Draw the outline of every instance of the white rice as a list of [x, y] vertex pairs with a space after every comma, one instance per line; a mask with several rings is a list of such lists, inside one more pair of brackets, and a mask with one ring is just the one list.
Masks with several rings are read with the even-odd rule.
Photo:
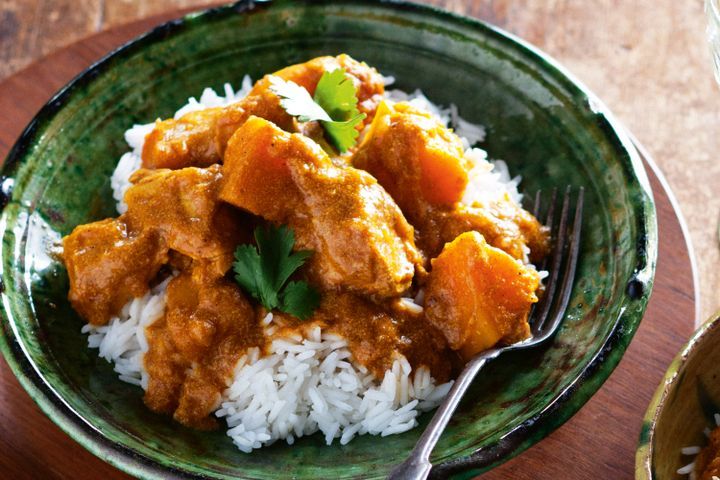
[[[282, 439], [291, 445], [297, 438], [320, 431], [329, 445], [337, 438], [343, 446], [358, 435], [369, 434], [385, 436], [404, 432], [416, 426], [418, 413], [437, 407], [451, 387], [452, 381], [438, 386], [424, 366], [413, 372], [405, 357], [399, 355], [382, 380], [374, 378], [363, 366], [353, 361], [346, 342], [342, 338], [314, 327], [302, 338], [274, 338], [268, 355], [261, 357], [258, 349], [251, 349], [239, 362], [216, 415], [228, 423], [228, 434], [240, 450], [247, 452]], [[132, 300], [104, 327], [83, 326], [82, 333], [89, 333], [88, 344], [90, 348], [98, 348], [101, 357], [112, 363], [121, 380], [147, 389], [147, 375], [143, 363], [143, 357], [148, 348], [144, 330], [164, 314], [167, 279], [143, 297]], [[408, 101], [437, 115], [444, 124], [455, 129], [466, 149], [466, 156], [475, 163], [464, 201], [469, 204], [489, 202], [506, 195], [519, 203], [522, 198], [517, 189], [520, 178], [511, 178], [506, 164], [502, 161], [488, 162], [486, 151], [471, 147], [485, 138], [484, 129], [461, 118], [455, 105], [446, 108], [433, 104], [418, 90], [409, 94], [398, 90], [389, 90], [386, 97], [392, 101]], [[131, 149], [121, 157], [110, 181], [119, 214], [128, 209], [123, 200], [131, 174], [141, 166], [141, 154], [145, 137], [154, 127], [154, 123], [134, 126], [125, 132], [125, 139]], [[199, 99], [192, 98], [173, 115], [177, 119], [186, 113], [212, 107], [228, 105], [242, 99], [252, 87], [251, 79], [246, 75], [238, 92], [225, 83], [223, 96], [206, 87]], [[422, 312], [423, 294], [421, 290], [416, 297], [403, 299], [405, 309]], [[262, 322], [266, 336], [272, 337], [278, 329], [270, 313]]]
[[[253, 348], [239, 360], [230, 387], [223, 393], [221, 407], [214, 413], [228, 422], [228, 434], [239, 449], [248, 452], [283, 438], [290, 445], [298, 438], [321, 431], [328, 446], [337, 437], [343, 446], [357, 435], [371, 434], [384, 436], [405, 432], [418, 424], [416, 418], [420, 412], [433, 409], [440, 403], [452, 386], [452, 380], [437, 387], [427, 368], [421, 367], [413, 374], [411, 366], [402, 355], [398, 355], [391, 368], [380, 382], [361, 365], [354, 362], [345, 339], [314, 326], [304, 337], [272, 339], [270, 354], [262, 357], [258, 348]], [[112, 363], [121, 380], [147, 389], [148, 380], [142, 359], [148, 348], [144, 330], [164, 314], [168, 279], [144, 296], [128, 302], [117, 317], [113, 317], [108, 325], [99, 327], [85, 325], [81, 331], [88, 334], [88, 347], [99, 349], [99, 356]], [[261, 322], [267, 336], [271, 336], [276, 327], [270, 314]]]
[[[687, 475], [690, 480], [696, 480], [697, 476], [695, 470], [695, 457], [702, 451], [702, 447], [698, 446], [689, 446], [681, 449], [681, 454], [684, 456], [693, 456], [693, 461], [678, 469], [676, 473], [680, 475]], [[714, 413], [714, 420], [716, 427], [720, 427], [720, 413]], [[710, 437], [711, 429], [706, 427], [703, 432], [706, 437]], [[713, 476], [711, 480], [720, 480], [717, 476]]]
[[385, 436], [404, 432], [417, 425], [416, 418], [419, 412], [435, 408], [450, 389], [452, 381], [437, 387], [427, 369], [421, 367], [413, 376], [411, 366], [404, 357], [399, 356], [380, 383], [362, 366], [353, 362], [345, 340], [337, 335], [321, 331], [320, 326], [313, 326], [304, 338], [282, 338], [273, 340], [269, 355], [261, 357], [257, 348], [253, 349], [239, 361], [233, 383], [227, 390], [217, 416], [226, 419], [229, 427], [228, 434], [239, 449], [246, 452], [283, 438], [290, 445], [298, 438], [321, 431], [328, 446], [337, 438], [343, 446], [357, 435], [369, 434]]
[[80, 332], [88, 334], [88, 346], [99, 350], [98, 355], [114, 365], [114, 370], [118, 373], [121, 380], [140, 386], [146, 390], [148, 379], [143, 363], [143, 358], [148, 349], [148, 345], [145, 335], [145, 329], [164, 314], [165, 306], [165, 292], [169, 278], [143, 296], [129, 301], [121, 310], [119, 315], [111, 318], [108, 324], [103, 326], [84, 325]]

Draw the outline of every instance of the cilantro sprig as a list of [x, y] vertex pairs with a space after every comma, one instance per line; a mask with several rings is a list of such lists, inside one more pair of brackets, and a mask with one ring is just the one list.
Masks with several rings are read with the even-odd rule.
[[295, 242], [294, 232], [286, 226], [274, 227], [270, 226], [266, 228], [257, 227], [254, 231], [257, 246], [247, 244], [238, 246], [235, 252], [235, 261], [233, 265], [236, 282], [268, 310], [277, 309], [303, 320], [310, 317], [319, 304], [320, 296], [318, 292], [304, 281], [287, 282], [291, 276], [314, 253], [306, 249], [292, 253], [292, 248]]
[[276, 76], [270, 76], [270, 90], [280, 98], [280, 103], [287, 113], [298, 118], [300, 122], [319, 121], [323, 127], [330, 143], [342, 154], [356, 143], [359, 133], [356, 126], [362, 122], [366, 115], [357, 109], [358, 99], [354, 84], [343, 69], [337, 69], [331, 72], [324, 72], [318, 83], [313, 98], [305, 88], [291, 81], [284, 80]]

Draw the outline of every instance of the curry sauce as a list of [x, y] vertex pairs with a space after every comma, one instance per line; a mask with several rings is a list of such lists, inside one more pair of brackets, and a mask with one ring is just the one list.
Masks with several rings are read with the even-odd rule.
[[720, 426], [711, 432], [708, 445], [700, 452], [695, 460], [695, 469], [698, 480], [713, 480], [714, 477], [720, 476]]
[[341, 67], [356, 89], [359, 110], [367, 116], [357, 128], [365, 129], [362, 141], [343, 156], [327, 154], [318, 122], [301, 123], [286, 113], [265, 77], [258, 82], [246, 98], [233, 105], [189, 113], [178, 119], [160, 120], [146, 138], [142, 155], [143, 168], [133, 174], [125, 199], [128, 211], [119, 217], [79, 226], [64, 239], [64, 260], [70, 280], [69, 299], [78, 313], [93, 325], [105, 325], [132, 298], [141, 296], [161, 281], [167, 281], [164, 315], [145, 329], [149, 348], [143, 359], [148, 376], [145, 403], [156, 412], [168, 414], [184, 425], [204, 429], [216, 426], [211, 416], [231, 381], [239, 359], [253, 346], [265, 352], [272, 338], [265, 333], [261, 319], [269, 312], [234, 280], [232, 266], [236, 246], [251, 243], [255, 225], [286, 225], [295, 232], [295, 250], [312, 250], [312, 256], [294, 277], [308, 282], [322, 294], [319, 306], [306, 322], [280, 311], [273, 313], [284, 334], [314, 323], [345, 338], [354, 361], [380, 380], [398, 356], [404, 356], [414, 369], [425, 366], [438, 381], [449, 380], [473, 354], [499, 343], [523, 340], [529, 333], [527, 318], [540, 282], [537, 272], [523, 260], [543, 258], [548, 247], [547, 229], [508, 197], [490, 204], [462, 203], [473, 165], [455, 134], [428, 114], [406, 105], [384, 103], [382, 77], [376, 70], [345, 55], [319, 58], [278, 71], [275, 75], [298, 84], [312, 94], [324, 72]]

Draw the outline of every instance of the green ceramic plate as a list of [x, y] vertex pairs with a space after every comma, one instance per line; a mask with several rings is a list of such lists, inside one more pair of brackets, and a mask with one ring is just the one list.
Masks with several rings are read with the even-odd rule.
[[694, 458], [681, 455], [681, 448], [691, 446], [704, 446], [708, 442], [702, 430], [716, 425], [714, 415], [720, 412], [720, 311], [699, 328], [670, 365], [646, 412], [636, 457], [636, 480], [686, 480], [687, 476], [676, 474], [678, 469], [690, 463]]
[[554, 343], [534, 351], [508, 355], [493, 363], [479, 377], [434, 451], [435, 475], [479, 473], [525, 450], [572, 416], [600, 386], [620, 360], [642, 317], [651, 290], [657, 249], [656, 218], [648, 180], [634, 148], [603, 105], [544, 54], [490, 25], [426, 7], [400, 2], [316, 1], [243, 2], [186, 17], [159, 27], [106, 57], [59, 92], [39, 113], [11, 151], [2, 172], [3, 209], [0, 221], [2, 240], [2, 350], [10, 366], [35, 401], [64, 430], [93, 453], [132, 474], [154, 479], [169, 476], [227, 478], [380, 478], [407, 455], [421, 429], [388, 438], [362, 437], [345, 446], [325, 447], [319, 435], [300, 440], [291, 448], [280, 443], [248, 456], [237, 451], [222, 431], [207, 433], [188, 430], [143, 408], [140, 390], [117, 380], [110, 366], [86, 348], [80, 320], [67, 303], [67, 276], [61, 264], [46, 253], [46, 246], [77, 225], [115, 214], [108, 178], [125, 146], [122, 133], [131, 125], [167, 116], [207, 85], [219, 88], [227, 81], [237, 85], [245, 73], [254, 77], [318, 55], [346, 52], [397, 78], [401, 89], [422, 88], [436, 103], [456, 103], [464, 117], [487, 126], [486, 148], [493, 158], [505, 158], [514, 173], [523, 175], [525, 191], [569, 185], [586, 187], [587, 205], [581, 259], [570, 308]]

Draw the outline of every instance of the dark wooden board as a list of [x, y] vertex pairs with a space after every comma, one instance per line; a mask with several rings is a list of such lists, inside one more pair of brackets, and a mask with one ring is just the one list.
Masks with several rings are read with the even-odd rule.
[[[611, 479], [633, 478], [634, 472], [634, 454], [644, 412], [670, 361], [693, 331], [697, 313], [697, 296], [693, 267], [682, 222], [669, 192], [651, 160], [648, 169], [658, 212], [660, 240], [658, 267], [654, 290], [645, 318], [620, 365], [595, 396], [571, 419], [547, 438], [514, 459], [484, 475], [483, 479], [541, 480], [594, 478]], [[122, 479], [128, 477], [84, 450], [50, 421], [39, 409], [21, 387], [4, 360], [0, 360], [0, 477], [16, 480], [31, 479]], [[68, 46], [37, 62], [0, 83], [0, 158], [4, 158], [25, 125], [53, 93], [84, 68], [114, 48], [162, 21], [180, 15], [175, 12], [109, 30]]]

